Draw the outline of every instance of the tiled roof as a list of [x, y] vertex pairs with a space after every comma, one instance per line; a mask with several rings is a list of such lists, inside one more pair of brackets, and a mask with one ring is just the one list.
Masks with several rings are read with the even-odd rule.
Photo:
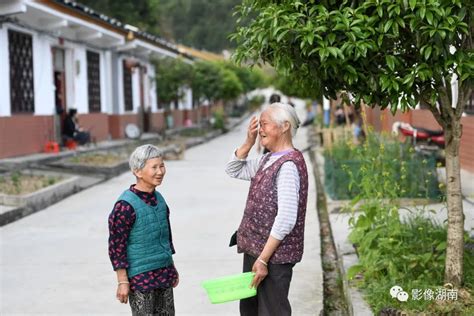
[[[96, 11], [89, 7], [85, 5], [75, 1], [67, 0], [54, 0], [54, 2], [61, 5], [76, 11], [89, 17], [106, 23], [114, 28], [127, 33], [131, 31], [129, 27], [128, 29], [125, 24], [116, 19]], [[179, 54], [186, 54], [186, 52], [182, 52], [177, 46], [155, 35], [140, 30], [136, 31], [133, 30], [134, 37], [144, 39], [157, 45]]]
[[177, 46], [180, 52], [183, 52], [196, 58], [208, 61], [221, 61], [225, 59], [226, 58], [222, 55], [206, 51], [200, 50], [198, 50], [193, 48], [178, 44]]

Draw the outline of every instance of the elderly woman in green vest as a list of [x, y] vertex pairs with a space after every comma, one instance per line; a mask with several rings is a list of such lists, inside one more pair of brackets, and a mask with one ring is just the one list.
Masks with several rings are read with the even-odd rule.
[[175, 252], [173, 244], [169, 216], [170, 212], [168, 206], [163, 197], [156, 189], [163, 181], [166, 171], [162, 153], [157, 147], [148, 144], [139, 147], [131, 154], [129, 164], [132, 172], [136, 178], [136, 182], [123, 192], [117, 200], [109, 217], [109, 256], [113, 267], [117, 275], [117, 284], [116, 297], [119, 302], [124, 303], [130, 302], [132, 315], [175, 315], [173, 292], [173, 288], [177, 286], [179, 281], [179, 276], [174, 264], [172, 256]]

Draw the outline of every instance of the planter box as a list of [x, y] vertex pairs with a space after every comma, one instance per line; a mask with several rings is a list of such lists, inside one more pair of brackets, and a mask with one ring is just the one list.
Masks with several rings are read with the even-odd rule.
[[26, 172], [33, 175], [60, 176], [65, 178], [58, 182], [34, 192], [21, 195], [13, 195], [0, 193], [0, 204], [9, 206], [34, 207], [45, 205], [51, 205], [50, 201], [52, 200], [56, 201], [65, 196], [69, 195], [75, 191], [79, 181], [79, 177], [77, 176], [66, 175], [54, 172], [49, 172], [33, 170], [26, 170]]

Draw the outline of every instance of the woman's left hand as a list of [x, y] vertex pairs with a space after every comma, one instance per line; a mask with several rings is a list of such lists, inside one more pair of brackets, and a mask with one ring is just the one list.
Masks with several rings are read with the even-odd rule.
[[172, 285], [173, 288], [176, 288], [178, 286], [179, 282], [179, 274], [178, 274], [176, 279], [174, 283]]
[[268, 274], [268, 268], [264, 264], [257, 260], [254, 264], [252, 268], [252, 272], [256, 273], [255, 274], [253, 279], [251, 283], [251, 287], [257, 288], [259, 285], [264, 279]]
[[128, 302], [128, 298], [130, 290], [129, 283], [121, 283], [123, 284], [118, 284], [118, 286], [116, 296], [119, 301], [120, 302], [125, 304]]

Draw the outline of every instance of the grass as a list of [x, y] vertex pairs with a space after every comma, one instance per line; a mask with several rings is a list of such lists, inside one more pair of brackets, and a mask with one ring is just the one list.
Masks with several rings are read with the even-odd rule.
[[89, 154], [81, 155], [69, 158], [67, 161], [74, 164], [94, 166], [113, 166], [128, 159], [128, 156], [118, 154], [106, 153], [108, 154], [100, 153]]
[[60, 176], [50, 176], [38, 175], [26, 174], [17, 171], [10, 174], [0, 176], [0, 192], [9, 195], [21, 195], [31, 193], [52, 185], [58, 182], [64, 178]]
[[[387, 231], [386, 239], [380, 236], [370, 250], [361, 253], [360, 261], [364, 267], [361, 271], [363, 278], [355, 283], [363, 289], [366, 299], [376, 314], [387, 308], [395, 308], [405, 312], [409, 315], [420, 315], [420, 313], [428, 313], [425, 315], [473, 315], [474, 309], [473, 287], [474, 283], [474, 253], [467, 249], [464, 254], [464, 287], [457, 291], [458, 300], [435, 299], [429, 300], [424, 298], [425, 291], [431, 291], [435, 294], [441, 295], [446, 288], [443, 287], [444, 266], [445, 254], [446, 227], [426, 218], [415, 217], [395, 228], [391, 232]], [[409, 294], [409, 301], [401, 302], [390, 296], [390, 288], [397, 285]], [[423, 295], [423, 299], [417, 300], [412, 298], [413, 290], [420, 290]], [[466, 242], [473, 243], [474, 241], [466, 237]]]

